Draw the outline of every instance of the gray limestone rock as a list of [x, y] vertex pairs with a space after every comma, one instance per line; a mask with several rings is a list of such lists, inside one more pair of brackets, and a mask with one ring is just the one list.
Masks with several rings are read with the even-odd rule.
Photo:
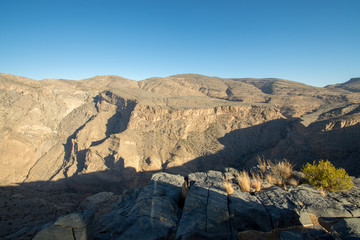
[[135, 239], [140, 239], [146, 240], [153, 239], [167, 239], [174, 234], [171, 230], [174, 226], [173, 224], [165, 221], [160, 220], [162, 219], [153, 218], [149, 216], [145, 216], [141, 217], [134, 223], [118, 238], [116, 238], [120, 240]]
[[360, 239], [360, 218], [344, 218], [334, 225], [332, 226], [331, 231], [333, 235], [336, 239], [347, 240], [356, 240]]
[[57, 240], [70, 239], [74, 239], [73, 236], [73, 230], [70, 228], [58, 226], [51, 224], [50, 224], [46, 226], [45, 225], [44, 229], [37, 233], [35, 237], [32, 239], [37, 240], [46, 240], [50, 239]]
[[322, 227], [318, 225], [314, 225], [313, 227], [309, 228], [306, 229], [304, 233], [305, 233], [305, 236], [317, 239], [318, 238], [324, 234], [326, 234], [326, 231]]
[[[66, 215], [47, 225], [36, 235], [35, 239], [89, 239], [93, 237], [100, 240], [111, 239], [176, 239], [180, 240], [197, 239], [238, 239], [240, 233], [258, 233], [262, 236], [272, 235], [280, 230], [280, 239], [332, 239], [332, 236], [344, 239], [357, 239], [359, 232], [360, 218], [345, 218], [339, 222], [339, 218], [353, 214], [359, 211], [357, 191], [357, 186], [349, 191], [330, 193], [326, 196], [322, 196], [317, 189], [307, 185], [292, 186], [285, 190], [281, 187], [273, 187], [254, 193], [242, 192], [237, 184], [231, 184], [234, 191], [230, 196], [226, 191], [224, 174], [217, 171], [191, 173], [185, 180], [182, 176], [163, 173], [154, 174], [150, 182], [146, 187], [129, 192], [121, 196], [103, 192], [87, 198], [80, 205], [81, 211]], [[331, 235], [322, 228], [312, 224], [309, 213], [316, 215], [323, 224], [323, 219], [328, 219], [331, 224], [327, 224], [326, 229], [331, 229]], [[295, 226], [310, 227], [301, 232], [290, 228]], [[189, 189], [185, 199], [182, 193], [184, 184]]]
[[176, 236], [177, 239], [191, 239], [195, 238], [214, 239], [231, 239], [231, 228], [229, 218], [228, 200], [226, 192], [224, 188], [224, 177], [222, 173], [214, 171], [210, 171], [206, 173], [197, 173], [189, 175], [190, 187], [186, 200]]
[[301, 232], [294, 230], [287, 230], [289, 231], [284, 231], [280, 232], [280, 236], [281, 240], [303, 240], [303, 236]]
[[102, 203], [111, 199], [115, 197], [115, 194], [111, 192], [101, 192], [94, 195], [88, 197], [81, 202], [80, 207], [81, 209], [86, 210], [93, 210], [98, 208]]
[[53, 223], [48, 224], [44, 226], [42, 230], [33, 238], [37, 240], [48, 239], [77, 239], [83, 240], [92, 239], [91, 230], [91, 223], [93, 215], [93, 212], [89, 211], [83, 212], [77, 212], [66, 215], [59, 218]]
[[240, 232], [245, 231], [250, 229], [252, 230], [268, 232], [272, 230], [272, 225], [270, 217], [266, 209], [259, 200], [256, 196], [254, 196], [247, 192], [241, 192], [238, 186], [234, 186], [234, 192], [229, 198], [229, 208], [232, 227], [234, 232]]
[[193, 239], [191, 238], [206, 239], [207, 237], [207, 206], [209, 195], [209, 186], [207, 181], [207, 173], [193, 173], [188, 176], [190, 187], [189, 191], [187, 195], [179, 225], [176, 235], [176, 239]]
[[66, 227], [73, 228], [84, 228], [90, 224], [92, 219], [91, 218], [92, 212], [90, 211], [87, 211], [83, 212], [77, 212], [66, 215], [57, 219], [54, 224], [56, 226]]
[[172, 175], [165, 173], [158, 173], [153, 175], [151, 182], [144, 189], [136, 191], [119, 203], [117, 207], [111, 212], [102, 216], [95, 224], [96, 228], [95, 230], [97, 239], [110, 239], [114, 238], [123, 239], [165, 239], [169, 236], [175, 233], [181, 212], [178, 205], [184, 178], [178, 175]]
[[207, 239], [231, 239], [231, 230], [229, 218], [228, 197], [226, 192], [224, 188], [224, 179], [222, 173], [213, 171], [209, 171], [207, 181], [211, 183], [211, 187], [209, 188], [209, 192], [207, 206]]
[[353, 217], [360, 217], [360, 207], [359, 209], [360, 203], [360, 188], [355, 185], [350, 190], [338, 192], [334, 193], [335, 192], [331, 192], [327, 194], [330, 198], [334, 199], [341, 204], [342, 204], [345, 209], [349, 212], [350, 212]]
[[308, 212], [313, 214], [319, 217], [352, 217], [351, 213], [346, 209], [342, 203], [330, 197], [322, 196], [318, 190], [314, 188], [309, 185], [303, 184], [305, 185], [300, 185], [296, 187], [291, 188], [290, 192], [295, 199], [302, 205], [303, 205]]
[[284, 228], [292, 226], [312, 225], [311, 221], [308, 214], [305, 210], [303, 206], [296, 201], [293, 197], [290, 192], [286, 191], [282, 188], [278, 187], [272, 187], [272, 188], [258, 192], [256, 195], [269, 214], [272, 222], [273, 229], [280, 228]]
[[206, 217], [207, 211], [208, 194], [209, 194], [208, 188], [204, 188], [199, 186], [193, 185], [188, 192], [183, 210], [176, 236], [177, 239], [189, 239], [193, 238], [206, 239], [206, 232], [207, 224], [206, 226], [207, 219]]

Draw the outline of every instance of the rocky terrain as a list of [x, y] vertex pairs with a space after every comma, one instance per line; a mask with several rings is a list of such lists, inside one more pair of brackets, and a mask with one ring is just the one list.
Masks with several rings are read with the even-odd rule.
[[92, 194], [105, 191], [120, 196], [125, 189], [135, 189], [147, 185], [152, 175], [158, 172], [163, 172], [185, 176], [195, 172], [214, 170], [221, 171], [227, 167], [241, 169], [256, 166], [256, 157], [261, 156], [270, 160], [287, 159], [295, 164], [298, 170], [304, 163], [327, 158], [336, 166], [345, 168], [350, 175], [359, 177], [360, 173], [360, 78], [354, 78], [345, 83], [318, 88], [282, 79], [225, 79], [192, 74], [178, 75], [165, 78], [152, 78], [137, 82], [116, 76], [100, 76], [79, 81], [48, 79], [37, 81], [7, 74], [0, 74], [0, 209], [1, 213], [0, 226], [1, 237], [17, 233], [18, 236], [33, 236], [41, 225], [63, 215], [75, 211], [83, 199]]
[[229, 196], [224, 187], [225, 175], [227, 180], [233, 178], [236, 170], [223, 173], [214, 171], [192, 173], [185, 178], [181, 176], [164, 173], [154, 174], [149, 184], [144, 188], [118, 195], [108, 192], [103, 192], [89, 197], [80, 203], [79, 211], [63, 216], [48, 224], [35, 236], [35, 240], [50, 239], [166, 239], [306, 239], [360, 239], [360, 233], [360, 187], [360, 179], [353, 179], [356, 185], [351, 190], [338, 193], [332, 193], [327, 196], [321, 195], [319, 191], [306, 184], [294, 187], [290, 187], [285, 190], [280, 187], [272, 187], [254, 193], [242, 192], [234, 180], [233, 184], [234, 192]]

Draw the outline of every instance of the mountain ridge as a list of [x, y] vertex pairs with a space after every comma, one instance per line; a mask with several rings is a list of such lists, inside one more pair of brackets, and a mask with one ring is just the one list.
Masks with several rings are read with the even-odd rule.
[[[271, 156], [270, 152], [276, 152], [273, 158], [292, 157], [289, 151], [292, 146], [296, 146], [293, 152], [305, 158], [301, 163], [321, 157], [329, 157], [327, 153], [316, 150], [323, 143], [328, 148], [334, 144], [324, 138], [323, 128], [327, 132], [340, 128], [357, 128], [358, 118], [359, 93], [335, 87], [331, 88], [318, 88], [282, 79], [226, 79], [190, 74], [183, 74], [162, 78], [153, 78], [141, 81], [135, 81], [112, 75], [99, 76], [78, 81], [49, 79], [38, 81], [7, 74], [0, 74], [1, 82], [1, 110], [0, 121], [2, 140], [0, 162], [2, 166], [2, 184], [27, 181], [57, 179], [77, 174], [106, 169], [118, 162], [123, 162], [124, 167], [131, 166], [137, 171], [164, 170], [162, 166], [177, 166], [199, 158], [203, 160], [189, 169], [193, 170], [198, 166], [203, 166], [208, 155], [212, 162], [232, 156], [219, 165], [251, 166], [257, 153]], [[347, 149], [338, 152], [347, 155], [346, 159], [356, 159], [353, 152], [356, 145], [350, 141], [351, 150], [340, 140], [338, 149]], [[268, 141], [263, 143], [246, 138], [241, 135], [247, 128]], [[241, 144], [228, 147], [218, 141], [228, 134]], [[321, 142], [306, 146], [306, 154], [302, 153], [303, 143], [316, 140]], [[350, 160], [336, 160], [340, 162], [348, 162], [346, 167], [356, 175], [358, 170], [350, 167]], [[357, 131], [344, 133], [350, 140]], [[281, 137], [269, 128], [281, 129]], [[265, 134], [279, 136], [271, 140]], [[113, 159], [110, 166], [105, 159]], [[319, 132], [312, 137], [311, 131]], [[330, 158], [334, 159], [340, 154], [336, 154]], [[298, 156], [294, 161], [301, 161]], [[281, 123], [280, 118], [286, 121]], [[209, 166], [215, 166], [209, 162]], [[220, 150], [226, 148], [225, 152]]]
[[[287, 158], [299, 170], [305, 163], [327, 158], [337, 167], [343, 167], [351, 176], [360, 177], [360, 171], [360, 92], [343, 89], [350, 86], [355, 89], [357, 80], [338, 86], [319, 88], [280, 79], [226, 79], [189, 74], [135, 81], [112, 75], [102, 76], [81, 80], [67, 80], [47, 79], [38, 81], [6, 74], [0, 74], [0, 212], [5, 220], [0, 222], [0, 230], [9, 238], [22, 237], [25, 233], [32, 238], [42, 225], [62, 215], [75, 211], [83, 199], [90, 195], [105, 191], [121, 194], [147, 185], [156, 174], [174, 174], [183, 179], [197, 172], [207, 173], [226, 169], [249, 170], [256, 166], [258, 156], [273, 162]], [[186, 224], [176, 231], [186, 232]], [[79, 215], [70, 214], [66, 219]], [[244, 201], [231, 197], [235, 201]]]
[[215, 78], [219, 79], [242, 80], [267, 80], [271, 81], [274, 80], [287, 81], [304, 85], [316, 88], [324, 88], [333, 86], [338, 85], [350, 83], [356, 83], [359, 81], [360, 77], [354, 77], [347, 81], [342, 83], [333, 84], [324, 86], [325, 87], [316, 87], [309, 84], [293, 81], [288, 79], [276, 78], [266, 78], [268, 77], [262, 78], [251, 78], [253, 77], [236, 78], [232, 77], [224, 78], [216, 76], [207, 76], [202, 74], [190, 73], [184, 73], [172, 75], [165, 77], [152, 77], [140, 80], [134, 80], [117, 75], [110, 74], [104, 75], [97, 75], [93, 77], [86, 78], [80, 79], [74, 79], [52, 78], [46, 78], [37, 80], [29, 78], [29, 77], [14, 75], [15, 74], [1, 73], [0, 71], [0, 76], [6, 77], [14, 79], [22, 79], [26, 81], [30, 80], [31, 81], [42, 81], [51, 80], [74, 81], [83, 81], [90, 80], [96, 78], [96, 79], [103, 78], [113, 78], [120, 79], [137, 82], [145, 81], [153, 79], [159, 79], [183, 77], [198, 77]]

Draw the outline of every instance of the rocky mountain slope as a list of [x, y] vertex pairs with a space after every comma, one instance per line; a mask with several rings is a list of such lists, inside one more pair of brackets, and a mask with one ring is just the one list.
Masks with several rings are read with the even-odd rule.
[[185, 176], [195, 172], [214, 170], [222, 171], [225, 167], [233, 167], [237, 169], [250, 168], [255, 165], [257, 156], [262, 156], [266, 159], [275, 160], [286, 158], [299, 168], [306, 162], [321, 159], [329, 159], [335, 166], [344, 168], [353, 176], [359, 177], [360, 171], [360, 123], [360, 79], [352, 79], [347, 83], [319, 88], [281, 79], [225, 79], [192, 74], [178, 75], [165, 78], [153, 78], [138, 82], [115, 76], [100, 76], [79, 81], [48, 79], [38, 81], [6, 74], [0, 74], [0, 227], [1, 237], [20, 238], [33, 237], [43, 224], [76, 210], [83, 199], [92, 194], [105, 191], [114, 193], [118, 200], [125, 189], [135, 189], [147, 185], [152, 175], [158, 172], [163, 172]]
[[186, 174], [194, 171], [214, 169], [232, 166], [240, 168], [253, 165], [256, 155], [262, 155], [270, 159], [288, 158], [300, 167], [304, 162], [322, 158], [329, 159], [339, 166], [343, 166], [353, 175], [358, 176], [360, 172], [359, 162], [360, 148], [359, 136], [360, 106], [359, 79], [353, 79], [344, 84], [319, 88], [280, 79], [224, 79], [190, 74], [173, 76], [166, 78], [153, 78], [138, 82], [115, 76], [103, 76], [77, 81], [48, 79], [37, 81], [1, 73], [0, 78], [0, 135], [0, 181], [2, 185], [25, 182], [55, 180], [91, 173], [100, 173], [100, 178], [126, 182], [137, 172], [162, 171]]

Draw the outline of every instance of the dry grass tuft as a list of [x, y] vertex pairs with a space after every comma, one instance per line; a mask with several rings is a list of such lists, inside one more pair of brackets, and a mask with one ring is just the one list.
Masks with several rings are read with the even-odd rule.
[[241, 190], [242, 191], [246, 192], [250, 192], [251, 183], [249, 175], [246, 171], [240, 171], [237, 177], [237, 181], [239, 186]]
[[232, 195], [234, 192], [234, 190], [232, 186], [232, 182], [228, 181], [229, 180], [224, 180], [224, 186], [226, 191], [228, 195]]
[[327, 195], [324, 189], [319, 189], [319, 193], [324, 197]]
[[263, 175], [266, 171], [267, 164], [265, 160], [259, 156], [257, 156], [257, 160], [260, 170], [260, 171]]
[[287, 184], [295, 186], [299, 183], [293, 176], [293, 164], [286, 160], [282, 160], [284, 161], [278, 161], [278, 162], [274, 164], [275, 163], [268, 162], [268, 164], [271, 168], [271, 173], [273, 174], [267, 174], [266, 179], [270, 184], [279, 186], [283, 186], [286, 191], [287, 189]]
[[288, 189], [285, 181], [283, 181], [283, 187], [285, 191], [288, 191]]
[[277, 175], [269, 174], [267, 176], [266, 174], [266, 179], [271, 185], [275, 185], [279, 186], [283, 185], [283, 182], [282, 178]]
[[293, 172], [293, 164], [286, 160], [278, 162], [275, 166], [276, 167], [278, 172], [281, 177], [285, 179], [289, 179], [292, 176]]
[[252, 187], [256, 190], [254, 191], [260, 191], [262, 189], [262, 185], [261, 178], [259, 174], [255, 173], [252, 172], [251, 175], [252, 175], [252, 179], [251, 183]]
[[292, 177], [291, 178], [287, 180], [287, 182], [289, 185], [296, 186], [299, 184], [299, 180], [295, 179], [297, 178]]
[[272, 171], [275, 167], [275, 164], [269, 160], [268, 160], [266, 164], [268, 165], [266, 166], [269, 166]]

